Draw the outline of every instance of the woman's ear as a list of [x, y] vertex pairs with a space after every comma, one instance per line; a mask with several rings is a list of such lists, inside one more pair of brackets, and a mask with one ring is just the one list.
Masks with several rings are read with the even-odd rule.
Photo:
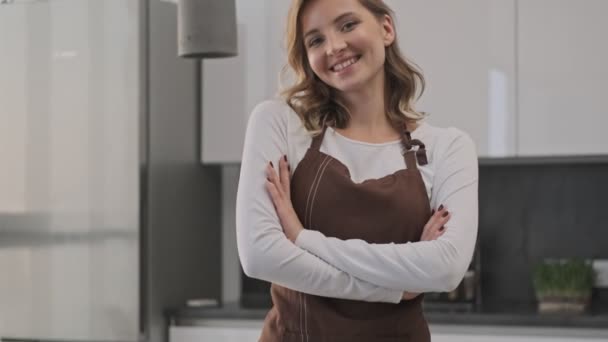
[[395, 38], [395, 29], [394, 24], [392, 18], [388, 15], [385, 14], [383, 17], [381, 22], [382, 30], [384, 45], [387, 47], [391, 45], [394, 42]]

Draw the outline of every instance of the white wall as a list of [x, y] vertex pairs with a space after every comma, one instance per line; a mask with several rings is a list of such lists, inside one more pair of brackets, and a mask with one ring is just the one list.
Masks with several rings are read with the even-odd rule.
[[519, 79], [518, 83], [519, 111], [518, 128], [519, 144], [518, 151], [520, 155], [564, 155], [593, 154], [608, 155], [608, 135], [605, 131], [608, 126], [608, 105], [605, 100], [608, 89], [608, 22], [605, 17], [608, 12], [608, 0], [524, 0], [518, 2], [518, 57]]

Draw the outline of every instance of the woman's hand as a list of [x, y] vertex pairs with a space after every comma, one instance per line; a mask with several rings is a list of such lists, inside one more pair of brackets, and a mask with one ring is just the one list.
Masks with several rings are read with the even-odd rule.
[[290, 172], [286, 156], [282, 157], [279, 162], [279, 174], [278, 176], [271, 161], [267, 166], [267, 177], [266, 188], [270, 195], [279, 218], [282, 227], [285, 234], [290, 241], [295, 242], [299, 233], [304, 229], [293, 207], [290, 196]]
[[442, 205], [440, 205], [437, 211], [433, 213], [431, 217], [424, 227], [423, 232], [421, 237], [421, 241], [430, 241], [435, 240], [445, 233], [445, 225], [449, 220], [451, 216], [448, 210]]
[[[421, 241], [430, 241], [435, 240], [445, 233], [446, 230], [445, 225], [451, 217], [450, 214], [442, 204], [437, 211], [433, 213], [433, 214], [425, 226], [421, 237]], [[410, 300], [416, 298], [420, 293], [404, 292], [402, 298], [404, 300]]]

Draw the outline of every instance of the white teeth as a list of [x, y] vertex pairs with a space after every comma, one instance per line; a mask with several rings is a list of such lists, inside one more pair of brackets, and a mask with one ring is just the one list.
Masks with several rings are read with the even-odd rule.
[[347, 67], [353, 64], [358, 61], [358, 57], [354, 57], [340, 64], [335, 65], [332, 69], [334, 72], [338, 72]]

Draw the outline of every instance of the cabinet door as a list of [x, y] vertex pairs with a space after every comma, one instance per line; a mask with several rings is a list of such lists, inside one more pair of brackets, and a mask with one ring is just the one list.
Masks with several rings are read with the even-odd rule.
[[518, 154], [526, 156], [535, 155], [565, 155], [608, 154], [608, 136], [605, 132], [608, 122], [608, 105], [605, 100], [608, 89], [608, 22], [605, 17], [608, 12], [608, 0], [527, 0], [518, 2], [518, 107]]
[[450, 334], [432, 334], [432, 342], [602, 342], [606, 339], [596, 338], [567, 337], [545, 336], [523, 336], [510, 335], [506, 336], [490, 335], [472, 335]]
[[423, 70], [427, 84], [426, 91], [418, 103], [417, 109], [430, 113], [428, 122], [441, 127], [457, 127], [470, 134], [476, 144], [480, 156], [511, 156], [515, 154], [514, 115], [515, 86], [514, 32], [515, 0], [464, 0], [453, 2], [438, 0], [394, 0], [387, 2], [395, 11], [398, 38], [402, 52]]
[[210, 326], [206, 327], [171, 327], [170, 330], [169, 342], [196, 342], [205, 341], [232, 342], [257, 341], [261, 334], [261, 327], [257, 328], [251, 327], [239, 327], [238, 322], [229, 327], [214, 327]]

